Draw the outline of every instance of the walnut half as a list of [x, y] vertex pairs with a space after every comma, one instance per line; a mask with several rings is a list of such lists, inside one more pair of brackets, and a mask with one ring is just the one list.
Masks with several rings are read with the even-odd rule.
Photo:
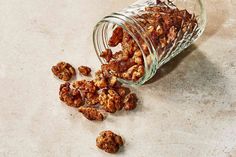
[[97, 147], [103, 150], [108, 153], [114, 153], [118, 152], [119, 148], [124, 144], [122, 139], [121, 136], [120, 136], [116, 134], [111, 131], [107, 130], [109, 131], [104, 131], [100, 133], [96, 140], [96, 143]]
[[84, 106], [80, 107], [78, 111], [82, 113], [84, 116], [85, 117], [89, 120], [93, 120], [102, 121], [104, 120], [104, 116], [103, 115], [100, 111], [95, 108], [89, 107], [82, 107]]
[[78, 88], [70, 88], [70, 84], [71, 83], [67, 82], [66, 83], [61, 85], [60, 88], [59, 94], [60, 98], [61, 101], [65, 102], [68, 106], [75, 107], [79, 107], [83, 105], [83, 100], [81, 96], [81, 94]]
[[69, 81], [74, 75], [75, 77], [76, 72], [75, 74], [75, 70], [69, 63], [63, 62], [59, 62], [59, 63], [51, 68], [52, 71], [54, 75], [58, 77], [60, 79], [64, 81]]

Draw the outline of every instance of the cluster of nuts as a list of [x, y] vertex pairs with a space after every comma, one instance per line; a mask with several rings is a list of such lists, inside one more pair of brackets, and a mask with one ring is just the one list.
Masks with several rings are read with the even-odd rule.
[[[59, 99], [69, 106], [77, 108], [79, 112], [83, 114], [83, 116], [89, 120], [94, 121], [103, 121], [105, 118], [105, 112], [114, 113], [124, 108], [126, 110], [132, 110], [136, 108], [137, 102], [138, 99], [134, 93], [131, 93], [129, 88], [125, 87], [119, 82], [115, 76], [111, 75], [104, 71], [100, 70], [95, 73], [95, 79], [90, 81], [84, 80], [74, 81], [73, 83], [67, 82], [60, 85], [59, 94]], [[123, 144], [122, 138], [110, 131], [105, 131], [100, 133], [100, 136], [96, 140], [96, 145], [101, 149], [109, 153], [116, 153]], [[60, 79], [68, 81], [75, 75], [75, 70], [69, 63], [61, 62], [52, 67], [52, 72]], [[85, 76], [89, 76], [92, 70], [88, 67], [84, 66], [80, 66], [78, 69], [81, 74]]]
[[[110, 74], [105, 71], [100, 70], [95, 73], [95, 79], [90, 81], [84, 80], [75, 81], [72, 83], [67, 82], [61, 85], [59, 90], [59, 94], [60, 100], [64, 102], [69, 106], [79, 108], [79, 112], [81, 112], [87, 119], [92, 120], [96, 120], [100, 121], [104, 120], [104, 116], [103, 112], [105, 111], [110, 113], [114, 113], [124, 108], [126, 110], [131, 110], [135, 109], [137, 102], [137, 98], [135, 94], [130, 92], [130, 90], [122, 85], [118, 80], [117, 82], [117, 77]], [[68, 81], [75, 75], [75, 70], [69, 63], [61, 62], [52, 67], [52, 72], [60, 79]], [[81, 74], [85, 76], [89, 76], [92, 70], [88, 67], [84, 66], [80, 66], [78, 69]]]
[[[139, 14], [132, 17], [142, 28], [143, 31], [139, 32], [129, 25], [129, 23], [125, 23], [125, 27], [131, 32], [124, 31], [122, 27], [118, 26], [114, 29], [113, 33], [108, 42], [109, 48], [115, 47], [120, 44], [122, 49], [123, 50], [113, 53], [111, 49], [107, 49], [102, 52], [100, 56], [106, 60], [107, 64], [102, 65], [102, 69], [114, 75], [123, 79], [128, 80], [136, 81], [143, 77], [145, 73], [144, 62], [143, 54], [145, 56], [148, 66], [152, 63], [152, 59], [148, 47], [146, 43], [143, 39], [143, 37], [150, 40], [157, 53], [159, 61], [169, 55], [169, 52], [174, 52], [174, 49], [178, 47], [179, 41], [185, 37], [190, 35], [191, 38], [194, 34], [194, 30], [197, 26], [197, 22], [196, 18], [194, 14], [190, 14], [187, 10], [180, 10], [177, 8], [169, 7], [163, 2], [159, 2], [158, 6], [156, 5], [147, 7], [143, 10], [139, 10]], [[134, 39], [130, 34], [131, 34], [138, 40], [140, 47]]]
[[100, 121], [104, 119], [104, 117], [101, 111], [105, 111], [110, 113], [114, 113], [124, 108], [126, 110], [131, 110], [135, 109], [137, 102], [137, 96], [133, 93], [129, 93], [130, 90], [117, 81], [116, 77], [110, 76], [105, 75], [101, 70], [96, 73], [96, 79], [90, 81], [84, 80], [76, 81], [71, 84], [67, 82], [61, 85], [59, 95], [60, 95], [60, 99], [64, 102], [69, 106], [75, 107], [79, 107], [79, 112], [83, 113], [86, 118], [90, 120], [98, 120]]

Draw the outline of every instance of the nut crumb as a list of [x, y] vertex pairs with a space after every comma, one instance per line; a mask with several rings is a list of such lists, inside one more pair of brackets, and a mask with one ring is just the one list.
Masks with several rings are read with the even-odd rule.
[[104, 131], [100, 133], [98, 137], [96, 139], [96, 143], [97, 147], [103, 150], [108, 153], [114, 153], [118, 152], [119, 148], [124, 144], [122, 137], [116, 134], [111, 131], [107, 130], [109, 131]]

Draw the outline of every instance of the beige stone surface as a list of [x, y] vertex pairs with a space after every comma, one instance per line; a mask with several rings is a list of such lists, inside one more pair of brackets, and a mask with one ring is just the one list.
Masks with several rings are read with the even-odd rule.
[[236, 0], [207, 0], [208, 23], [204, 35], [192, 46], [159, 70], [157, 77], [144, 86], [134, 89], [138, 94], [141, 100], [139, 107], [135, 112], [122, 112], [109, 116], [103, 123], [89, 122], [74, 109], [66, 106], [58, 100], [58, 88], [61, 82], [54, 78], [50, 70], [51, 66], [62, 60], [69, 62], [74, 66], [83, 65], [90, 65], [94, 71], [100, 66], [92, 46], [92, 30], [97, 21], [111, 12], [121, 9], [134, 1], [134, 0], [43, 0], [0, 0], [0, 142], [0, 157], [105, 157], [110, 155], [98, 150], [95, 145], [95, 139], [99, 132], [106, 129], [114, 130], [125, 138], [125, 147], [120, 153], [112, 156], [139, 157], [236, 157]]

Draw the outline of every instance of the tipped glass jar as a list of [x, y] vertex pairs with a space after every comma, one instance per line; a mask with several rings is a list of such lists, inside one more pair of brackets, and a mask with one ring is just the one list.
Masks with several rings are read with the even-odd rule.
[[95, 27], [93, 37], [94, 46], [97, 54], [102, 64], [102, 70], [118, 77], [121, 82], [131, 85], [142, 85], [156, 74], [157, 69], [174, 57], [190, 45], [201, 35], [204, 30], [206, 22], [206, 15], [204, 6], [202, 0], [172, 0], [174, 1], [166, 0], [140, 0], [119, 12], [113, 13], [109, 16], [104, 17]]

